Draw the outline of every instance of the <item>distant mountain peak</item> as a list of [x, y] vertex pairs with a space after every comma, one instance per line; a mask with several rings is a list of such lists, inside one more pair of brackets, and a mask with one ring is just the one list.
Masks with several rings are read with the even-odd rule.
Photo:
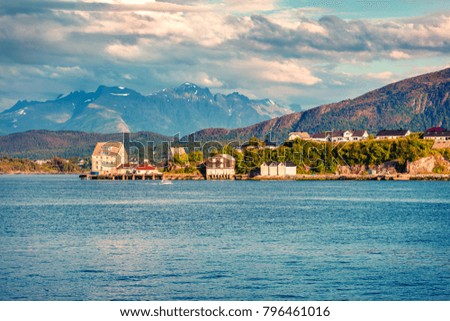
[[[236, 93], [229, 95], [217, 94], [213, 96], [207, 87], [201, 87], [191, 82], [186, 82], [173, 89], [167, 89], [145, 96], [131, 89], [121, 86], [111, 86], [99, 85], [95, 92], [74, 91], [66, 95], [60, 95], [56, 99], [43, 102], [18, 102], [14, 107], [0, 114], [0, 134], [40, 129], [55, 130], [75, 130], [100, 133], [117, 132], [124, 128], [128, 128], [132, 132], [148, 130], [168, 135], [178, 132], [186, 134], [208, 127], [220, 127], [231, 128], [242, 127], [291, 112], [275, 104], [268, 109], [267, 103], [256, 100], [251, 100], [246, 96]], [[30, 107], [25, 111], [20, 111], [25, 107]]]

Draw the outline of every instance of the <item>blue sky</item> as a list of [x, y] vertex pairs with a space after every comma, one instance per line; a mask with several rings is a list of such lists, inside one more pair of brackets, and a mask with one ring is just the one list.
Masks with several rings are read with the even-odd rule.
[[94, 91], [99, 84], [126, 86], [147, 94], [188, 81], [210, 88], [212, 92], [227, 93], [237, 91], [254, 98], [271, 98], [283, 104], [299, 104], [306, 108], [354, 97], [400, 79], [445, 68], [450, 66], [450, 3], [446, 0], [381, 0], [377, 1], [301, 0], [256, 0], [252, 1], [230, 0], [169, 0], [161, 1], [139, 0], [90, 0], [82, 1], [0, 0], [0, 110], [11, 107], [18, 99], [46, 100], [74, 90]]

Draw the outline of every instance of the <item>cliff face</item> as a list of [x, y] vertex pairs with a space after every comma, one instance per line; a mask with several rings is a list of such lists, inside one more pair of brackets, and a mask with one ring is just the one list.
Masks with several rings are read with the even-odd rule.
[[221, 131], [215, 132], [210, 129], [206, 132], [202, 131], [198, 132], [199, 137], [222, 137], [227, 139], [242, 138], [248, 138], [252, 136], [261, 137], [271, 131], [274, 137], [281, 139], [286, 139], [289, 132], [294, 131], [306, 131], [312, 133], [332, 130], [359, 129], [366, 129], [370, 132], [374, 133], [381, 129], [390, 129], [407, 128], [413, 131], [421, 131], [434, 126], [450, 127], [450, 68], [444, 70], [419, 76], [388, 85], [353, 99], [321, 106], [302, 112], [287, 115], [247, 127], [226, 131], [225, 135]]

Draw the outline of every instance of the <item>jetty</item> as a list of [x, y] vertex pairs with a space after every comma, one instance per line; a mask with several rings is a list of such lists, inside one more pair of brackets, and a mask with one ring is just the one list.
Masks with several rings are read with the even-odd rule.
[[91, 174], [93, 173], [89, 174], [83, 174], [79, 175], [79, 178], [83, 180], [162, 180], [163, 178], [163, 173], [152, 173], [151, 175], [141, 174], [121, 174], [113, 175], [114, 174], [107, 175]]

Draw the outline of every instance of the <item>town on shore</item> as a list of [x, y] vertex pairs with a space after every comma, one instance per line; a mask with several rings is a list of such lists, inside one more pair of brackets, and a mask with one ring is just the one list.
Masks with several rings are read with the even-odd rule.
[[422, 133], [412, 133], [408, 130], [383, 130], [374, 135], [369, 135], [366, 130], [331, 131], [311, 135], [306, 132], [291, 132], [288, 139], [279, 146], [269, 140], [263, 141], [253, 138], [241, 146], [232, 146], [226, 145], [220, 150], [213, 148], [204, 152], [197, 150], [187, 151], [182, 147], [169, 147], [168, 158], [158, 164], [150, 162], [148, 158], [140, 159], [138, 151], [127, 151], [123, 142], [97, 142], [91, 158], [91, 172], [79, 176], [84, 179], [141, 180], [151, 179], [230, 180], [286, 180], [376, 179], [397, 180], [420, 179], [450, 179], [450, 131], [440, 127], [433, 127]]

